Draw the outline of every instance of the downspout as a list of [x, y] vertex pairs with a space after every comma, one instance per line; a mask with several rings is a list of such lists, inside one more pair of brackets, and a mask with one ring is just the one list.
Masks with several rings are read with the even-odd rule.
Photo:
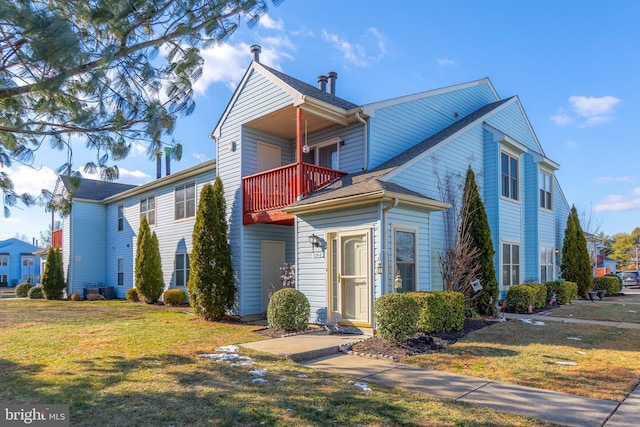
[[364, 144], [364, 156], [363, 167], [362, 169], [363, 171], [368, 169], [368, 130], [367, 121], [360, 116], [360, 111], [355, 112], [355, 118], [360, 122], [363, 124], [364, 128], [363, 138]]
[[302, 132], [302, 110], [299, 106], [296, 111], [296, 173], [297, 177], [296, 182], [296, 196], [297, 200], [301, 199], [303, 195], [302, 157], [302, 141], [303, 137]]
[[[386, 241], [386, 237], [387, 221], [387, 213], [392, 209], [398, 206], [399, 202], [399, 198], [394, 198], [392, 202], [383, 209], [382, 213], [381, 242], [381, 246], [380, 255], [382, 256], [383, 253], [387, 253], [387, 257], [391, 256], [390, 252], [390, 248], [385, 248]], [[387, 283], [386, 278], [388, 274], [387, 269], [387, 263], [383, 261], [383, 268], [382, 283], [383, 289]], [[388, 288], [386, 293], [392, 293]]]

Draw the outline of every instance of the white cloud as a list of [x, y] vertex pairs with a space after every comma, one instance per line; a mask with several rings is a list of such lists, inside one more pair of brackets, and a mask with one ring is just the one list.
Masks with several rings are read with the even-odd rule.
[[23, 165], [9, 168], [0, 167], [0, 171], [7, 173], [8, 177], [12, 180], [15, 192], [19, 194], [26, 193], [34, 196], [38, 196], [44, 188], [49, 191], [53, 191], [57, 178], [55, 171], [47, 167], [43, 167], [36, 169]]
[[[640, 198], [636, 197], [628, 197], [616, 194], [606, 195], [599, 203], [594, 206], [594, 212], [612, 212], [636, 209], [640, 209]], [[634, 189], [633, 194], [638, 196], [640, 193], [640, 189]]]
[[267, 29], [282, 30], [284, 29], [284, 23], [282, 19], [280, 17], [277, 21], [271, 18], [268, 14], [265, 14], [261, 16], [259, 21], [259, 25]]
[[130, 152], [130, 156], [133, 157], [145, 156], [146, 158], [146, 147], [141, 143], [137, 142], [133, 142], [131, 145]]
[[448, 65], [455, 65], [456, 63], [456, 61], [452, 59], [444, 58], [438, 58], [436, 59], [438, 64], [441, 65], [447, 66]]
[[323, 30], [323, 38], [331, 43], [333, 47], [339, 51], [347, 62], [353, 65], [363, 67], [369, 65], [365, 57], [365, 51], [362, 45], [352, 43], [347, 40], [341, 38], [338, 35], [329, 33], [325, 30]]
[[303, 27], [297, 30], [294, 30], [290, 32], [291, 35], [295, 37], [315, 37], [315, 35], [313, 31]]
[[562, 109], [558, 109], [557, 113], [554, 115], [550, 116], [550, 119], [558, 125], [565, 125], [570, 124], [572, 120], [568, 115], [566, 111]]
[[206, 155], [201, 153], [192, 153], [192, 157], [193, 157], [198, 160], [202, 162], [206, 160]]
[[377, 45], [380, 52], [380, 53], [379, 57], [387, 54], [386, 45], [386, 38], [377, 28], [373, 27], [371, 27], [370, 29], [369, 27], [369, 32], [373, 34], [377, 40]]
[[621, 99], [611, 96], [605, 96], [600, 98], [580, 96], [570, 96], [569, 101], [576, 112], [581, 116], [587, 118], [606, 116], [613, 113], [613, 109], [617, 104], [621, 102]]
[[632, 181], [630, 177], [626, 176], [621, 176], [613, 177], [607, 176], [603, 176], [596, 179], [596, 183], [615, 183], [626, 182], [630, 182]]

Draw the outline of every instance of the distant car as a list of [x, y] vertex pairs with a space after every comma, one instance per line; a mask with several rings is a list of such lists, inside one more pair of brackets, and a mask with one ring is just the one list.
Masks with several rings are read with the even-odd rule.
[[620, 274], [623, 284], [624, 287], [635, 286], [640, 286], [640, 272], [637, 270], [633, 270], [631, 271], [624, 271]]

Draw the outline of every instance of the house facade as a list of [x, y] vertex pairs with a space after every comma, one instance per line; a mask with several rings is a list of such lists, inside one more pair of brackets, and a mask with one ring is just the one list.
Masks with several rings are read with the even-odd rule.
[[[559, 256], [569, 207], [554, 173], [560, 166], [546, 156], [517, 97], [501, 98], [488, 78], [365, 105], [356, 104], [336, 96], [336, 72], [318, 77], [317, 85], [307, 84], [259, 62], [260, 47], [252, 46], [254, 58], [210, 136], [216, 144], [216, 161], [209, 163], [207, 171], [193, 167], [196, 205], [201, 183], [219, 176], [224, 184], [233, 265], [238, 289], [237, 313], [242, 316], [264, 313], [270, 293], [281, 287], [279, 269], [285, 262], [296, 266], [297, 288], [307, 296], [312, 308], [311, 322], [371, 326], [374, 299], [388, 292], [443, 289], [439, 260], [452, 235], [451, 222], [468, 167], [473, 169], [487, 211], [495, 252], [494, 264], [502, 292], [515, 283], [552, 280], [558, 276]], [[103, 240], [104, 280], [115, 283], [122, 263], [124, 277], [121, 295], [132, 285], [135, 235], [147, 193], [155, 195], [156, 226], [167, 288], [176, 272], [178, 248], [189, 254], [192, 221], [175, 222], [176, 188], [183, 184], [164, 179], [116, 194], [101, 200]], [[131, 227], [130, 231], [116, 231], [119, 216]], [[68, 254], [66, 263], [79, 255]], [[74, 286], [88, 278], [74, 279]]]
[[39, 249], [36, 246], [15, 238], [11, 238], [0, 242], [0, 286], [17, 286], [19, 283], [28, 282], [35, 284], [40, 282], [40, 256], [34, 253]]

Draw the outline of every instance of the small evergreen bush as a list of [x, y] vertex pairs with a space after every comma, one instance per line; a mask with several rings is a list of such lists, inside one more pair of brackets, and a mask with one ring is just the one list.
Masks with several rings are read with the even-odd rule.
[[568, 299], [568, 303], [569, 303], [577, 298], [578, 296], [579, 289], [577, 283], [569, 281], [565, 281], [564, 283], [565, 291], [566, 294]]
[[534, 308], [542, 308], [546, 306], [547, 301], [547, 289], [546, 285], [537, 283], [528, 283], [527, 286], [534, 288], [535, 292], [534, 300], [533, 305]]
[[301, 331], [307, 329], [308, 320], [310, 315], [310, 307], [307, 297], [301, 292], [292, 288], [283, 288], [274, 293], [269, 302], [267, 310], [267, 319], [269, 328], [277, 330], [292, 331]]
[[151, 231], [147, 221], [143, 216], [139, 229], [135, 262], [135, 285], [142, 300], [149, 304], [155, 304], [161, 296], [164, 289], [163, 274], [159, 249], [159, 244], [156, 233]]
[[616, 274], [607, 274], [602, 277], [609, 277], [613, 278], [617, 280], [619, 284], [619, 292], [622, 290], [623, 284], [622, 278], [620, 277]]
[[596, 277], [594, 280], [593, 290], [602, 290], [606, 291], [605, 295], [609, 296], [618, 294], [621, 290], [621, 281], [617, 280], [617, 275], [615, 278], [610, 276], [603, 276], [601, 277]]
[[446, 332], [463, 329], [464, 325], [465, 315], [464, 295], [462, 293], [453, 291], [439, 291], [435, 292], [409, 292], [405, 294], [416, 301], [420, 307], [419, 318], [416, 325], [417, 331], [426, 333], [441, 332]]
[[81, 301], [82, 299], [82, 297], [77, 293], [72, 293], [69, 297], [70, 300], [73, 301]]
[[400, 342], [412, 337], [416, 333], [418, 321], [420, 314], [420, 307], [416, 300], [405, 293], [390, 293], [377, 298], [374, 304], [374, 315], [376, 319], [376, 327], [379, 338], [394, 342]]
[[55, 299], [61, 299], [63, 295], [63, 292], [66, 286], [64, 278], [63, 265], [61, 251], [57, 248], [51, 247], [48, 252], [47, 259], [42, 280], [43, 291], [45, 298], [50, 300]]
[[34, 286], [29, 289], [27, 293], [27, 297], [31, 299], [42, 299], [44, 298], [44, 294], [42, 286]]
[[[547, 299], [550, 300], [555, 293], [557, 304], [561, 305], [570, 303], [576, 297], [573, 294], [571, 285], [567, 286], [565, 280], [560, 279], [554, 281], [546, 282], [545, 285], [547, 288]], [[577, 294], [577, 285], [574, 292]]]
[[29, 289], [30, 290], [33, 286], [29, 283], [22, 283], [18, 285], [17, 285], [15, 289], [15, 296], [20, 298], [24, 298], [28, 296]]
[[527, 313], [530, 306], [533, 308], [537, 292], [535, 288], [528, 285], [523, 284], [521, 285], [513, 285], [508, 288], [506, 299], [505, 306], [506, 312]]
[[131, 288], [127, 290], [125, 296], [128, 301], [137, 302], [141, 299], [140, 298], [138, 292], [136, 288]]
[[186, 294], [184, 290], [180, 289], [169, 289], [163, 293], [163, 302], [167, 305], [181, 305], [186, 303]]

